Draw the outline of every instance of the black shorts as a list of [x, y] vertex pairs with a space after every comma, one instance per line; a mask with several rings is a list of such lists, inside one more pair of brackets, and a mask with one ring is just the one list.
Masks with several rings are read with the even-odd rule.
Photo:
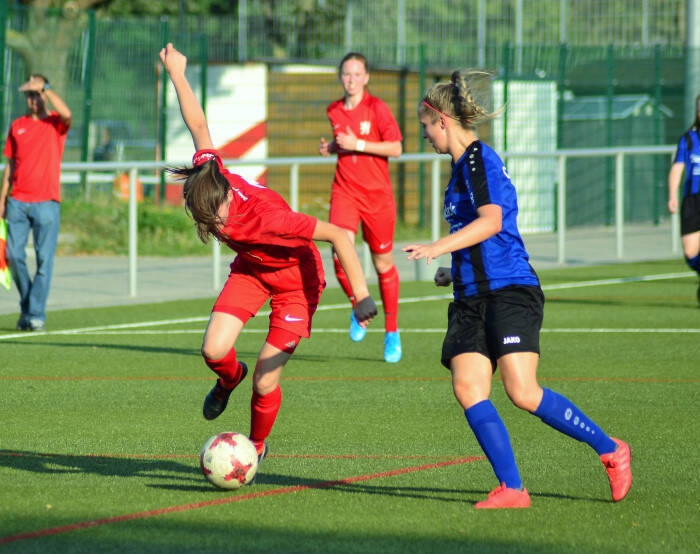
[[695, 232], [700, 231], [700, 194], [692, 194], [683, 198], [681, 206], [681, 235], [687, 235]]
[[473, 352], [480, 353], [489, 358], [493, 364], [503, 355], [515, 352], [540, 352], [539, 337], [543, 319], [544, 296], [540, 287], [530, 286], [512, 286], [452, 302], [448, 309], [448, 327], [442, 350], [442, 364], [450, 370], [450, 360], [460, 354]]

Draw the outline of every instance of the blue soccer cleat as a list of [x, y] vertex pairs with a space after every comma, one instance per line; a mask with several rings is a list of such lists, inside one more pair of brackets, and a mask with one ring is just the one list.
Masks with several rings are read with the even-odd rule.
[[399, 331], [394, 332], [387, 332], [385, 336], [384, 345], [384, 358], [387, 363], [396, 363], [400, 361], [402, 357], [402, 349]]
[[349, 335], [351, 340], [355, 342], [361, 342], [365, 337], [367, 332], [366, 327], [359, 323], [355, 316], [354, 309], [351, 313]]

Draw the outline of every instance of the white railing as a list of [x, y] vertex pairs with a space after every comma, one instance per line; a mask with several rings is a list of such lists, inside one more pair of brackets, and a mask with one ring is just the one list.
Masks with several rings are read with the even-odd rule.
[[[556, 224], [557, 244], [557, 262], [564, 265], [566, 259], [566, 238], [567, 234], [566, 209], [566, 163], [568, 159], [590, 157], [613, 157], [615, 162], [615, 212], [616, 254], [621, 260], [624, 255], [625, 156], [673, 154], [675, 146], [667, 146], [559, 150], [555, 152], [508, 152], [503, 154], [503, 159], [528, 158], [553, 158], [557, 160], [557, 219]], [[138, 255], [137, 180], [153, 179], [157, 172], [167, 167], [181, 166], [189, 162], [176, 161], [156, 162], [120, 161], [116, 162], [65, 162], [62, 166], [63, 175], [75, 181], [76, 172], [87, 172], [88, 180], [95, 178], [104, 181], [110, 173], [122, 173], [129, 173], [128, 227], [129, 247], [129, 294], [134, 298], [137, 294]], [[391, 163], [422, 162], [431, 164], [430, 179], [430, 217], [431, 239], [436, 241], [440, 236], [442, 200], [441, 196], [445, 183], [441, 182], [441, 164], [449, 163], [449, 157], [426, 153], [404, 154], [399, 158], [393, 159]], [[312, 157], [287, 157], [244, 160], [223, 160], [226, 166], [258, 165], [269, 166], [289, 166], [290, 206], [297, 211], [299, 207], [299, 172], [301, 166], [335, 164], [336, 158]], [[213, 289], [217, 291], [220, 287], [220, 249], [218, 241], [213, 241], [212, 263]], [[671, 232], [672, 253], [680, 253], [679, 217], [675, 213], [672, 217]], [[365, 264], [369, 264], [369, 257], [365, 251]], [[100, 172], [97, 176], [91, 172]]]

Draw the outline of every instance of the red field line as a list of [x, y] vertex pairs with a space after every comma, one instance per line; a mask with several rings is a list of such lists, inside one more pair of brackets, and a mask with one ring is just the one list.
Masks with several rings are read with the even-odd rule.
[[249, 493], [206, 501], [186, 504], [98, 519], [11, 535], [4, 537], [0, 537], [0, 545], [19, 541], [60, 534], [87, 528], [174, 513], [266, 497], [294, 493], [306, 490], [331, 488], [338, 485], [351, 484], [376, 479], [396, 476], [414, 472], [436, 469], [453, 465], [476, 462], [484, 460], [485, 456], [470, 456], [461, 458], [436, 462], [417, 466], [412, 466], [370, 474], [354, 476], [336, 480], [307, 485], [299, 485]]
[[[67, 457], [84, 458], [127, 459], [149, 459], [158, 460], [181, 459], [198, 459], [200, 454], [157, 454], [137, 453], [111, 454], [103, 453], [71, 454], [17, 451], [13, 450], [0, 450], [0, 457], [12, 457], [19, 458], [31, 456], [45, 458]], [[420, 460], [429, 459], [433, 460], [443, 458], [447, 461], [454, 461], [455, 457], [451, 455], [436, 456], [432, 455], [418, 455], [360, 454], [269, 454], [267, 458], [292, 459], [326, 459], [330, 460], [349, 459], [390, 460]]]
[[[181, 376], [48, 376], [6, 376], [0, 375], [0, 381], [136, 381], [210, 381], [210, 376], [195, 377]], [[557, 377], [538, 376], [538, 381], [557, 382], [591, 382], [676, 384], [693, 384], [700, 383], [700, 378], [681, 378], [627, 377]], [[281, 381], [304, 381], [309, 382], [313, 381], [352, 382], [431, 382], [450, 381], [449, 376], [441, 377], [313, 377], [295, 376], [286, 377], [282, 376]], [[494, 375], [494, 380], [501, 380], [500, 375]]]

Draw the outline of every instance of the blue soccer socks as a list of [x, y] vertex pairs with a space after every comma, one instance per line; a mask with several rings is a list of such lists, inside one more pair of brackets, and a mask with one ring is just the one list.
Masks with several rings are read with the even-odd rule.
[[609, 437], [573, 403], [565, 397], [544, 387], [543, 399], [537, 409], [533, 414], [538, 417], [549, 426], [579, 441], [587, 443], [600, 455], [612, 452], [617, 448], [615, 442]]
[[465, 416], [477, 440], [490, 462], [499, 482], [505, 484], [505, 487], [513, 489], [522, 489], [522, 483], [512, 448], [508, 432], [494, 405], [488, 400], [484, 400], [465, 410]]
[[696, 255], [696, 256], [692, 258], [687, 258], [686, 256], [685, 260], [688, 266], [700, 274], [700, 255]]

